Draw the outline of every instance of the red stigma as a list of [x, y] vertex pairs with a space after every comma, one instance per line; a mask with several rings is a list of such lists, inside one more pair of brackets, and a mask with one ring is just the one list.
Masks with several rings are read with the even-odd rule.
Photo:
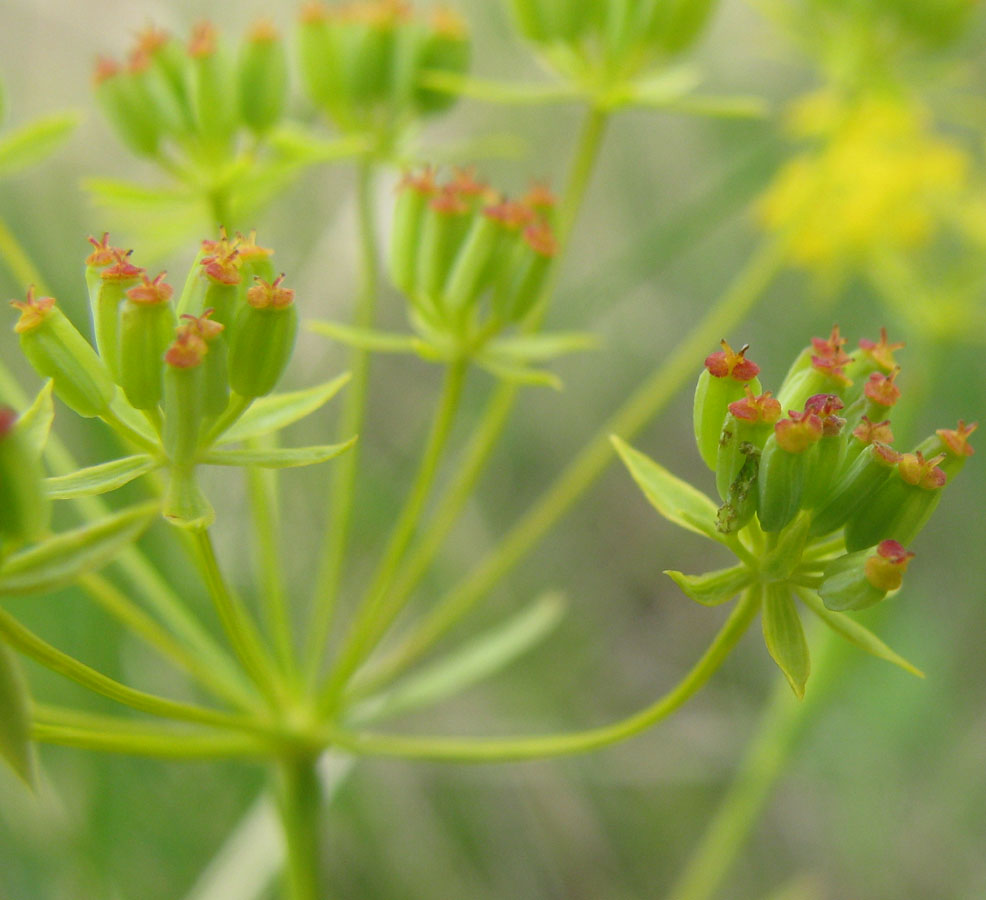
[[880, 340], [876, 342], [864, 338], [859, 340], [859, 346], [865, 355], [869, 356], [881, 369], [888, 373], [895, 369], [894, 351], [905, 347], [905, 342], [889, 342], [886, 328], [880, 328]]
[[978, 423], [965, 424], [964, 420], [960, 420], [956, 429], [940, 429], [935, 432], [943, 443], [950, 454], [957, 456], [972, 456], [975, 450], [969, 442], [969, 438], [977, 429]]
[[879, 423], [872, 423], [869, 418], [864, 415], [859, 423], [853, 431], [853, 436], [866, 446], [876, 442], [884, 444], [893, 444], [894, 438], [889, 419]]
[[150, 281], [145, 273], [141, 275], [142, 283], [126, 291], [126, 295], [132, 302], [143, 305], [156, 305], [168, 302], [173, 294], [173, 287], [163, 281], [167, 273], [163, 271]]
[[774, 424], [779, 420], [782, 410], [779, 403], [769, 390], [759, 396], [754, 395], [749, 385], [745, 385], [745, 397], [728, 405], [729, 412], [737, 418], [752, 424]]
[[900, 398], [901, 392], [894, 382], [900, 369], [897, 365], [888, 376], [877, 371], [871, 374], [864, 388], [865, 396], [878, 405], [887, 408], [893, 407]]
[[730, 377], [737, 381], [746, 382], [756, 377], [760, 370], [756, 364], [744, 357], [750, 345], [745, 345], [738, 351], [733, 351], [724, 338], [720, 343], [722, 350], [714, 353], [707, 357], [705, 361], [705, 366], [712, 375], [719, 378]]

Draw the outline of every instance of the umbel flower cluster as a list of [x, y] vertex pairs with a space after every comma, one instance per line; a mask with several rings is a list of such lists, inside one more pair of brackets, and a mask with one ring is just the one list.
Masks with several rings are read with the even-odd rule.
[[844, 613], [871, 607], [899, 588], [913, 553], [907, 549], [927, 522], [946, 488], [974, 451], [968, 439], [977, 426], [960, 422], [955, 429], [940, 429], [911, 449], [896, 449], [891, 417], [901, 397], [895, 352], [904, 345], [890, 342], [884, 330], [878, 341], [862, 339], [852, 355], [846, 352], [846, 340], [835, 326], [827, 338], [815, 338], [795, 360], [775, 396], [760, 385], [758, 366], [747, 357], [747, 347], [735, 351], [723, 340], [721, 350], [708, 356], [698, 381], [694, 403], [694, 432], [701, 458], [715, 474], [719, 505], [676, 479], [652, 461], [624, 446], [620, 453], [652, 502], [669, 518], [728, 546], [741, 560], [736, 567], [699, 576], [668, 573], [695, 601], [712, 605], [728, 601], [742, 591], [759, 594], [768, 649], [800, 697], [810, 669], [807, 646], [795, 603], [795, 595], [843, 636], [884, 658], [903, 664], [902, 660]]
[[[131, 253], [94, 237], [85, 267], [95, 344], [83, 336], [51, 297], [37, 297], [32, 287], [24, 301], [11, 301], [21, 316], [15, 327], [24, 355], [65, 405], [81, 416], [101, 418], [139, 453], [48, 482], [48, 495], [63, 499], [113, 490], [154, 469], [166, 468], [169, 478], [162, 509], [166, 519], [184, 527], [203, 528], [215, 518], [212, 508], [197, 486], [195, 472], [197, 464], [282, 466], [311, 464], [331, 458], [349, 444], [288, 450], [225, 449], [220, 446], [246, 441], [289, 423], [327, 401], [341, 385], [341, 380], [297, 394], [270, 396], [292, 356], [299, 323], [293, 293], [274, 272], [269, 249], [257, 245], [254, 236], [229, 239], [223, 231], [217, 240], [205, 240], [176, 300], [164, 272], [152, 277], [131, 261]], [[24, 538], [38, 532], [37, 522], [22, 530]]]

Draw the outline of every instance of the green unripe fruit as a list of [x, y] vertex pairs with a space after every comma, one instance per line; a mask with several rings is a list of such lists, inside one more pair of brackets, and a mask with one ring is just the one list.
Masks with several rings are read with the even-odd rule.
[[17, 416], [11, 408], [0, 406], [0, 545], [7, 543], [14, 545], [38, 540], [48, 526], [49, 503], [44, 490], [41, 469], [37, 455], [27, 445], [17, 427]]
[[817, 537], [831, 532], [840, 527], [859, 509], [865, 506], [887, 480], [900, 457], [898, 453], [885, 444], [877, 442], [867, 446], [845, 472], [831, 491], [828, 497], [815, 511], [809, 533], [811, 537]]
[[143, 285], [129, 289], [121, 316], [120, 345], [120, 383], [129, 402], [135, 409], [150, 410], [157, 408], [163, 396], [163, 379], [164, 355], [172, 341], [177, 320], [170, 303], [172, 287], [163, 282], [164, 272], [152, 281], [145, 279]]
[[288, 79], [287, 60], [283, 44], [273, 26], [266, 22], [260, 22], [253, 27], [242, 49], [238, 69], [239, 109], [243, 122], [256, 134], [265, 134], [283, 117], [287, 97]]
[[319, 4], [307, 4], [303, 11], [298, 33], [298, 51], [302, 81], [310, 99], [341, 125], [346, 118], [342, 85], [341, 63], [336, 37], [337, 26], [330, 21], [328, 11]]
[[298, 320], [293, 290], [281, 287], [282, 275], [271, 284], [262, 281], [248, 291], [248, 303], [239, 313], [230, 346], [229, 361], [229, 373], [231, 388], [239, 395], [249, 398], [264, 396], [274, 389], [292, 355], [298, 328]]
[[935, 434], [924, 441], [914, 451], [927, 458], [944, 455], [939, 465], [949, 479], [954, 478], [963, 468], [967, 459], [975, 452], [968, 440], [978, 426], [975, 422], [967, 426], [961, 419], [955, 429], [938, 429]]
[[699, 378], [695, 393], [693, 409], [693, 420], [696, 443], [703, 460], [710, 469], [715, 470], [717, 464], [718, 448], [723, 425], [728, 411], [729, 404], [743, 399], [747, 384], [754, 393], [760, 393], [761, 387], [756, 377], [760, 369], [752, 361], [745, 359], [746, 346], [735, 352], [724, 339], [721, 343], [722, 349], [706, 358], [705, 368]]
[[52, 379], [54, 392], [65, 404], [83, 417], [95, 417], [107, 413], [116, 390], [109, 372], [92, 347], [57, 307], [53, 298], [48, 297], [35, 299], [32, 287], [25, 303], [13, 302], [14, 306], [21, 310], [21, 317], [15, 328], [20, 337], [20, 346], [30, 363], [40, 375]]
[[188, 51], [191, 61], [191, 98], [197, 131], [215, 154], [225, 153], [236, 129], [237, 116], [236, 87], [233, 68], [224, 47], [220, 45], [218, 33], [214, 25], [208, 22], [201, 22], [194, 29]]
[[[418, 63], [414, 75], [421, 71], [433, 71], [463, 74], [468, 71], [471, 59], [471, 47], [465, 23], [451, 11], [439, 9], [435, 12], [431, 31], [424, 36], [418, 56]], [[414, 94], [415, 103], [424, 115], [433, 114], [443, 111], [453, 105], [457, 98], [453, 93], [430, 90], [425, 87], [417, 87]]]
[[744, 462], [730, 484], [725, 496], [723, 505], [717, 510], [716, 527], [719, 532], [729, 534], [739, 531], [750, 521], [757, 510], [758, 500], [757, 483], [761, 452], [757, 447], [748, 442], [742, 442], [740, 453]]
[[405, 295], [412, 296], [415, 290], [416, 268], [421, 237], [422, 225], [429, 199], [434, 196], [436, 189], [433, 170], [427, 169], [417, 175], [409, 173], [402, 180], [395, 209], [391, 243], [390, 265], [392, 281]]
[[769, 532], [778, 531], [793, 520], [801, 508], [806, 476], [810, 469], [813, 453], [822, 435], [822, 422], [816, 414], [808, 412], [799, 414], [792, 411], [790, 418], [779, 421], [775, 426], [774, 433], [767, 439], [761, 457], [758, 481], [758, 514], [763, 530]]
[[481, 214], [474, 218], [461, 247], [455, 257], [442, 295], [442, 305], [452, 318], [461, 320], [485, 287], [484, 278], [497, 245], [502, 228], [496, 219], [486, 214]]
[[558, 242], [553, 231], [547, 222], [541, 221], [527, 227], [523, 233], [521, 243], [515, 256], [518, 266], [518, 272], [512, 290], [507, 294], [505, 315], [509, 321], [517, 322], [522, 321], [535, 306], [541, 297], [550, 271], [559, 250]]
[[94, 78], [96, 99], [107, 118], [125, 144], [138, 155], [153, 156], [157, 153], [162, 135], [162, 124], [144, 102], [136, 82], [131, 74], [123, 71], [117, 64], [109, 60], [103, 59], [98, 62]]
[[470, 207], [464, 197], [452, 187], [446, 186], [428, 204], [424, 214], [418, 257], [415, 267], [415, 289], [411, 296], [414, 301], [424, 301], [429, 305], [441, 310], [441, 300], [448, 274], [463, 238], [471, 222]]
[[170, 460], [179, 468], [191, 466], [195, 462], [203, 423], [202, 390], [204, 369], [203, 363], [208, 353], [208, 345], [192, 326], [183, 326], [165, 355], [164, 388], [164, 415], [163, 446]]
[[874, 550], [861, 550], [847, 554], [834, 560], [827, 566], [823, 575], [823, 582], [818, 591], [826, 607], [836, 611], [845, 611], [865, 609], [881, 601], [889, 591], [897, 590], [901, 586], [903, 575], [913, 554], [907, 551], [897, 541], [885, 540]]
[[95, 293], [90, 295], [90, 300], [94, 335], [98, 352], [114, 379], [119, 379], [120, 307], [127, 290], [138, 282], [145, 274], [144, 269], [133, 265], [129, 260], [129, 252], [114, 249], [115, 263], [101, 270]]
[[728, 412], [720, 433], [716, 462], [716, 484], [720, 497], [727, 502], [732, 485], [751, 454], [751, 450], [756, 450], [758, 456], [781, 414], [781, 407], [768, 391], [757, 397], [747, 385], [745, 398], [728, 405]]

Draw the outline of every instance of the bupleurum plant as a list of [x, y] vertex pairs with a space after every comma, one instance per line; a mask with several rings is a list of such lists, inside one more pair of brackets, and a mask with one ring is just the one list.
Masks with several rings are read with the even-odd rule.
[[[823, 274], [878, 273], [938, 236], [968, 190], [969, 159], [933, 131], [920, 101], [892, 87], [897, 39], [884, 46], [886, 19], [911, 38], [928, 20], [893, 5], [805, 2], [796, 9], [800, 29], [826, 6], [814, 53], [832, 83], [796, 106], [793, 131], [819, 145], [782, 166], [757, 208], [767, 235], [718, 301], [709, 307], [477, 565], [435, 598], [419, 588], [441, 583], [440, 550], [476, 490], [521, 389], [562, 386], [552, 361], [597, 346], [593, 333], [545, 330], [559, 274], [610, 121], [633, 106], [720, 118], [756, 118], [765, 112], [758, 98], [698, 94], [699, 72], [684, 60], [715, 12], [709, 1], [509, 0], [509, 12], [551, 80], [529, 84], [473, 77], [470, 31], [451, 9], [417, 10], [401, 0], [304, 5], [291, 43], [269, 22], [255, 25], [234, 52], [212, 24], [199, 23], [186, 45], [154, 27], [141, 32], [126, 64], [98, 63], [95, 98], [124, 145], [168, 178], [164, 186], [99, 178], [88, 185], [101, 205], [138, 213], [145, 251], [116, 247], [100, 222], [83, 267], [89, 327], [76, 327], [78, 305], [54, 301], [44, 279], [0, 220], [0, 254], [23, 285], [12, 324], [24, 357], [44, 383], [32, 401], [0, 365], [0, 599], [47, 594], [74, 585], [185, 676], [194, 689], [180, 701], [107, 674], [48, 642], [20, 616], [0, 608], [0, 752], [25, 783], [40, 783], [39, 743], [167, 759], [246, 760], [266, 767], [281, 834], [263, 832], [279, 849], [243, 900], [261, 896], [283, 858], [283, 896], [295, 900], [326, 897], [323, 811], [342, 776], [325, 762], [371, 755], [456, 762], [503, 762], [583, 753], [631, 738], [680, 709], [718, 670], [759, 614], [768, 652], [799, 699], [805, 697], [811, 663], [802, 610], [864, 651], [920, 675], [854, 615], [901, 589], [915, 539], [971, 453], [972, 424], [942, 429], [911, 448], [895, 442], [898, 401], [909, 385], [886, 331], [850, 350], [838, 327], [800, 351], [775, 393], [763, 389], [757, 364], [725, 342], [705, 359], [694, 398], [694, 434], [718, 501], [627, 444], [678, 393], [722, 334], [732, 334], [778, 273], [790, 264]], [[657, 700], [632, 715], [585, 731], [492, 739], [377, 731], [380, 720], [437, 704], [502, 669], [555, 628], [564, 605], [552, 591], [439, 656], [434, 648], [526, 556], [617, 455], [661, 515], [735, 554], [735, 565], [698, 575], [667, 572], [686, 595], [704, 606], [737, 603], [697, 663]], [[425, 164], [419, 140], [427, 124], [462, 97], [507, 104], [579, 103], [583, 127], [558, 195], [542, 180], [514, 193], [494, 187], [473, 168]], [[348, 322], [279, 268], [252, 229], [262, 210], [309, 167], [341, 159], [354, 161], [359, 285]], [[419, 460], [380, 536], [353, 527], [355, 513], [375, 475], [358, 456], [370, 425], [371, 359], [381, 353], [406, 354], [442, 369], [443, 384]], [[327, 509], [304, 598], [287, 571], [286, 505], [276, 470], [325, 464], [305, 487]], [[251, 585], [217, 550], [214, 533], [237, 526], [232, 502], [202, 474], [211, 465], [243, 470], [256, 575]], [[351, 371], [312, 385], [306, 356], [301, 389], [277, 390], [304, 331], [346, 345]], [[34, 700], [18, 654], [128, 709], [123, 715]], [[105, 423], [112, 452], [95, 465], [79, 466], [52, 429], [57, 402], [80, 417]], [[71, 117], [0, 140], [0, 175], [39, 158], [71, 130]], [[490, 394], [457, 461], [451, 459], [466, 386]], [[405, 330], [379, 325], [385, 271], [404, 304]], [[209, 592], [222, 638], [210, 631], [187, 586], [193, 576]], [[176, 278], [140, 264], [179, 244], [187, 251]], [[379, 246], [377, 183], [392, 176], [387, 247]], [[301, 421], [333, 436], [314, 446], [281, 445]], [[156, 570], [147, 553], [146, 531], [169, 553], [166, 573]], [[319, 257], [309, 263], [323, 285], [337, 262]], [[326, 424], [322, 409], [341, 391], [338, 422]], [[880, 78], [864, 84], [871, 59], [880, 59]], [[662, 548], [659, 564], [674, 564], [675, 550]], [[305, 97], [290, 95], [294, 68]]]

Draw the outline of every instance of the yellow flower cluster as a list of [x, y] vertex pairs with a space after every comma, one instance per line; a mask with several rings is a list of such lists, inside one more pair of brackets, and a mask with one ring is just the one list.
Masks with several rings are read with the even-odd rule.
[[758, 212], [763, 225], [770, 230], [792, 230], [791, 258], [808, 268], [829, 272], [859, 265], [886, 251], [903, 251], [928, 242], [964, 194], [970, 162], [963, 149], [932, 133], [926, 112], [914, 101], [896, 96], [870, 95], [848, 101], [827, 90], [802, 98], [792, 110], [788, 126], [795, 137], [815, 139], [820, 144], [786, 163], [761, 199]]

